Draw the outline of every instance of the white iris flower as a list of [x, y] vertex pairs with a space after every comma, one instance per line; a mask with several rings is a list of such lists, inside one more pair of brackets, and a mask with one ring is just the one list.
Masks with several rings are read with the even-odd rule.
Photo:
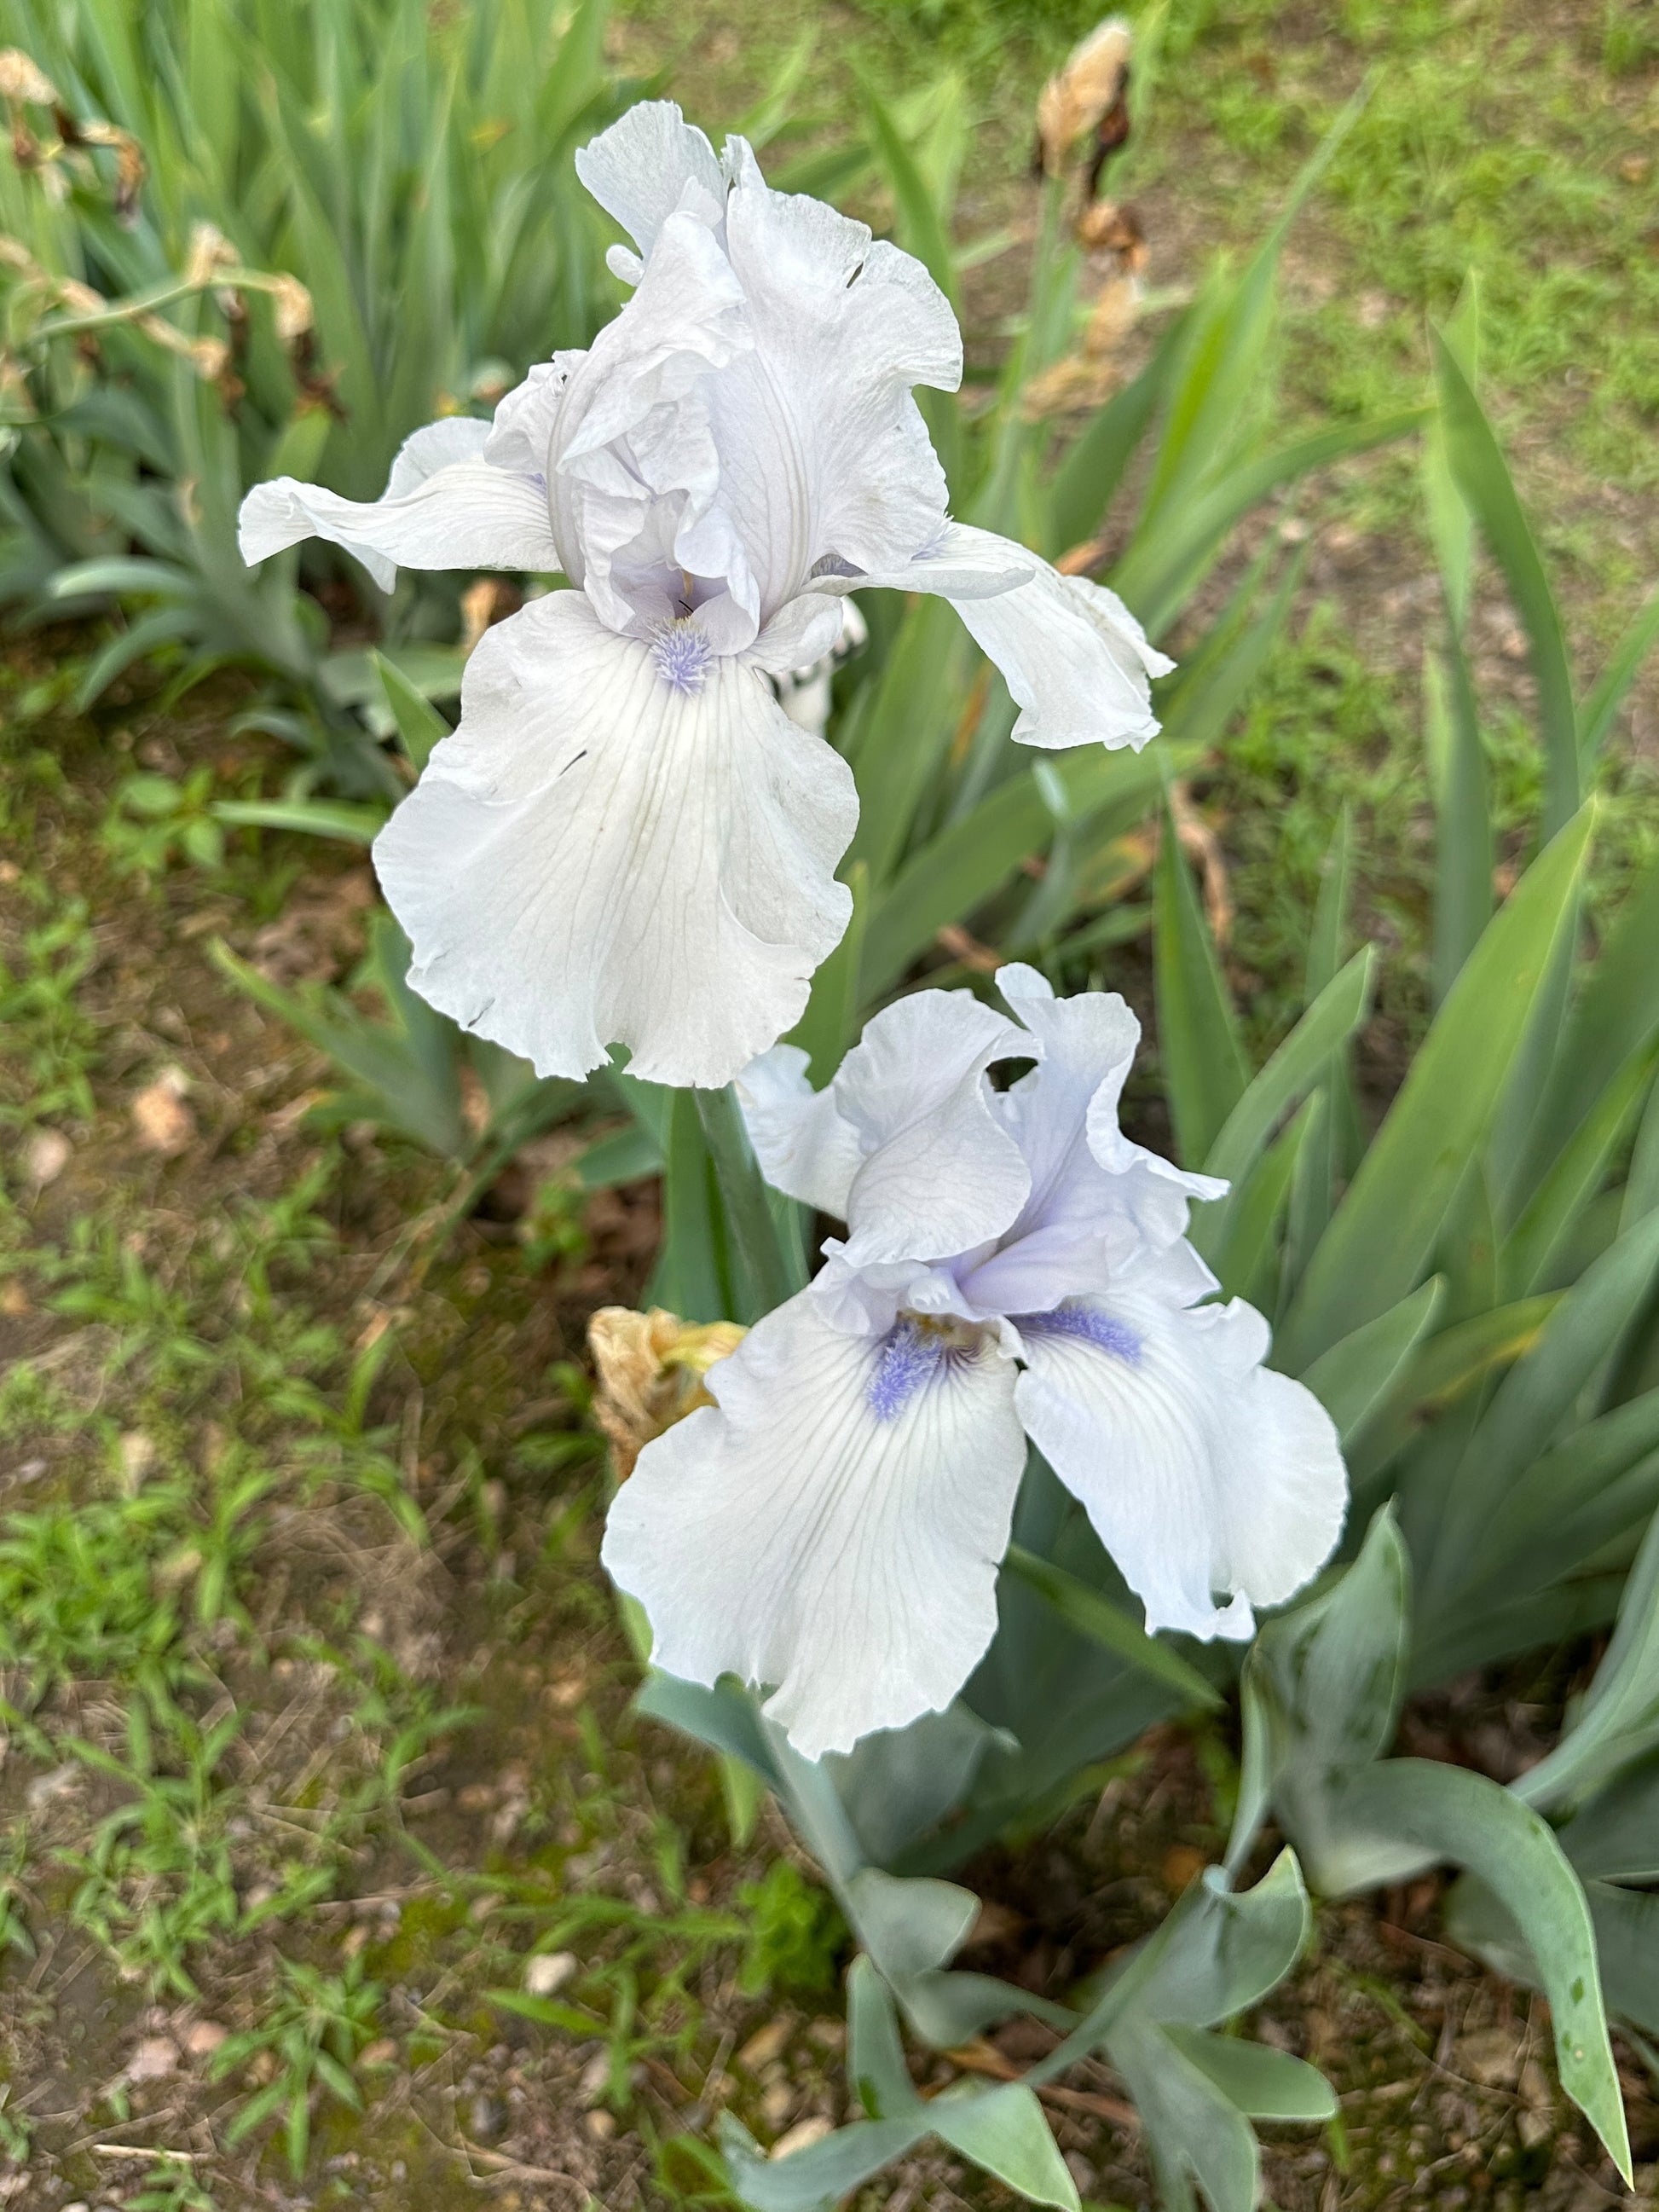
[[[1117, 1103], [1139, 1038], [1139, 1023], [1115, 994], [1057, 1000], [1036, 970], [1011, 965], [997, 979], [1017, 1023], [961, 993], [919, 992], [876, 1016], [826, 1091], [811, 1091], [799, 1051], [780, 1045], [739, 1079], [750, 1133], [771, 1182], [848, 1224], [811, 1285], [761, 1321], [705, 1380], [714, 1401], [647, 1445], [611, 1507], [602, 1558], [617, 1583], [644, 1603], [662, 1669], [708, 1685], [727, 1672], [772, 1692], [766, 1709], [812, 1759], [949, 1705], [987, 1649], [996, 1626], [995, 1584], [1030, 1439], [1076, 1497], [1157, 1629], [1243, 1640], [1253, 1632], [1252, 1607], [1283, 1601], [1325, 1563], [1345, 1518], [1346, 1478], [1334, 1424], [1307, 1388], [1265, 1367], [1268, 1324], [1244, 1303], [1202, 1304], [1218, 1285], [1185, 1237], [1189, 1200], [1219, 1196], [1225, 1185], [1180, 1170], [1121, 1133]], [[1034, 1058], [1036, 1066], [1001, 1093], [986, 1078], [993, 1061]]]
[[950, 306], [920, 263], [818, 201], [769, 191], [745, 142], [729, 139], [722, 158], [671, 104], [639, 105], [577, 156], [582, 180], [637, 244], [611, 257], [634, 295], [588, 351], [561, 352], [501, 402], [492, 423], [452, 417], [413, 434], [378, 501], [362, 504], [287, 478], [255, 488], [242, 508], [241, 549], [251, 563], [315, 534], [349, 548], [388, 590], [399, 566], [562, 572], [569, 582], [489, 630], [467, 664], [460, 722], [376, 843], [386, 896], [413, 944], [410, 981], [433, 1005], [555, 1074], [581, 1075], [625, 1042], [636, 1074], [666, 1083], [719, 1086], [793, 1024], [851, 908], [833, 872], [856, 826], [857, 795], [846, 763], [781, 711], [767, 678], [810, 666], [837, 643], [845, 592], [872, 585], [950, 597], [1024, 709], [1014, 735], [1036, 746], [1139, 745], [1155, 732], [1148, 678], [1170, 668], [1115, 596], [998, 537], [947, 519], [945, 484], [911, 387], [958, 386], [962, 342]]

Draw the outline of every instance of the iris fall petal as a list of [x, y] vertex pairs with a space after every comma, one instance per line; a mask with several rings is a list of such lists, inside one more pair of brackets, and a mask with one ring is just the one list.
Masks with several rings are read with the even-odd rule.
[[948, 1706], [995, 1632], [995, 1583], [1024, 1460], [1011, 1363], [990, 1344], [898, 1361], [879, 1339], [848, 1335], [825, 1323], [809, 1291], [769, 1315], [705, 1379], [717, 1406], [696, 1412], [647, 1447], [611, 1507], [601, 1557], [615, 1581], [642, 1601], [653, 1629], [653, 1662], [680, 1678], [712, 1686], [725, 1673], [770, 1690], [766, 1709], [807, 1758], [849, 1749], [860, 1736]]
[[663, 647], [608, 630], [583, 594], [560, 591], [489, 629], [466, 666], [460, 728], [435, 749], [424, 776], [375, 842], [375, 866], [413, 945], [410, 984], [462, 1024], [532, 1059], [539, 1073], [578, 1076], [602, 1063], [614, 1038], [631, 1045], [634, 1073], [651, 1079], [717, 1085], [799, 1018], [814, 969], [844, 929], [849, 896], [832, 875], [855, 821], [852, 778], [837, 755], [792, 725], [756, 672], [681, 640], [680, 683], [665, 678]]

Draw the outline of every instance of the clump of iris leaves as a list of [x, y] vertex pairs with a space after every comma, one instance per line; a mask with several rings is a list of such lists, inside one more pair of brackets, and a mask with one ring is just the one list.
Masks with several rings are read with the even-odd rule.
[[[1059, 184], [1047, 187], [1026, 307], [989, 374], [926, 407], [958, 514], [1100, 573], [1181, 662], [1155, 700], [1165, 736], [1150, 753], [1018, 757], [1008, 697], [942, 606], [878, 605], [866, 647], [838, 673], [830, 734], [857, 775], [861, 823], [846, 865], [856, 911], [796, 1033], [823, 1081], [871, 1012], [918, 975], [971, 981], [986, 949], [1040, 964], [1062, 989], [1110, 979], [1121, 947], [1149, 947], [1162, 1086], [1180, 1164], [1231, 1180], [1194, 1235], [1222, 1285], [1274, 1319], [1276, 1364], [1308, 1382], [1338, 1421], [1354, 1489], [1340, 1561], [1243, 1656], [1146, 1638], [1105, 1556], [1040, 1465], [1028, 1477], [981, 1700], [817, 1767], [799, 1760], [743, 1696], [647, 1678], [640, 1705], [714, 1748], [737, 1821], [769, 1790], [816, 1858], [860, 1948], [848, 1980], [849, 2075], [867, 2116], [777, 2161], [726, 2122], [726, 2184], [757, 2212], [814, 2212], [931, 2136], [1037, 2203], [1078, 2203], [1035, 2091], [1080, 2058], [1103, 2052], [1137, 2102], [1167, 2202], [1249, 2212], [1261, 2189], [1254, 2118], [1327, 2119], [1329, 2087], [1302, 2061], [1216, 2032], [1287, 1973], [1308, 1934], [1310, 1904], [1449, 1863], [1449, 1936], [1549, 1996], [1561, 2083], [1629, 2172], [1609, 2024], [1659, 2063], [1659, 866], [1637, 876], [1595, 933], [1584, 914], [1599, 762], [1659, 623], [1650, 605], [1586, 690], [1574, 677], [1550, 577], [1480, 399], [1476, 295], [1432, 340], [1432, 381], [1420, 408], [1274, 442], [1271, 411], [1277, 270], [1286, 231], [1352, 118], [1340, 119], [1258, 250], [1152, 318], [1141, 366], [1092, 413], [1045, 421], [1024, 398], [1076, 341], [1081, 271]], [[12, 95], [13, 155], [0, 164], [9, 346], [1, 584], [15, 610], [104, 620], [80, 703], [158, 655], [173, 696], [226, 664], [253, 679], [241, 720], [294, 749], [280, 793], [234, 803], [155, 777], [131, 796], [158, 852], [212, 866], [225, 837], [299, 831], [365, 844], [449, 724], [463, 622], [453, 584], [410, 578], [371, 617], [325, 548], [243, 568], [234, 526], [247, 485], [283, 471], [372, 497], [401, 439], [440, 408], [485, 411], [534, 358], [589, 341], [617, 301], [570, 155], [631, 96], [605, 66], [603, 6], [533, 0], [436, 19], [416, 0], [82, 0], [52, 9], [4, 0], [0, 21], [57, 96]], [[1175, 817], [1272, 655], [1297, 600], [1301, 531], [1238, 533], [1247, 519], [1351, 455], [1410, 441], [1442, 586], [1422, 699], [1434, 836], [1426, 1026], [1391, 1097], [1362, 1091], [1356, 1060], [1376, 987], [1374, 948], [1356, 943], [1354, 836], [1334, 824], [1293, 1023], [1255, 1065]], [[692, 1320], [755, 1319], [775, 1265], [799, 1265], [805, 1224], [777, 1210], [781, 1261], [733, 1231], [694, 1102], [608, 1070], [586, 1085], [550, 1080], [460, 1032], [406, 989], [407, 945], [381, 912], [353, 993], [284, 992], [221, 949], [224, 969], [336, 1062], [335, 1121], [374, 1121], [453, 1161], [457, 1218], [529, 1138], [558, 1123], [575, 1131], [574, 1192], [660, 1176], [665, 1237], [648, 1295]], [[951, 1871], [1157, 1721], [1238, 1701], [1243, 1782], [1229, 1850], [1140, 1947], [1062, 2005], [951, 1966], [976, 1911]], [[889, 106], [866, 90], [856, 133], [772, 168], [784, 187], [881, 195], [894, 229], [960, 308], [963, 273], [1006, 241], [959, 238], [952, 214], [968, 137], [959, 87]], [[1452, 1676], [1595, 1634], [1606, 1645], [1551, 1754], [1508, 1787], [1460, 1767], [1389, 1755], [1403, 1700]], [[1497, 899], [1487, 726], [1468, 645], [1474, 577], [1484, 553], [1525, 632], [1540, 804], [1508, 895]], [[917, 2095], [903, 2040], [945, 2050], [1022, 2009], [1050, 2025], [1056, 2047], [1021, 2080]], [[340, 2071], [359, 2037], [350, 1990], [301, 1986], [286, 1997], [295, 2045]], [[792, 73], [739, 128], [787, 149]], [[1285, 1847], [1248, 1887], [1268, 1821]]]

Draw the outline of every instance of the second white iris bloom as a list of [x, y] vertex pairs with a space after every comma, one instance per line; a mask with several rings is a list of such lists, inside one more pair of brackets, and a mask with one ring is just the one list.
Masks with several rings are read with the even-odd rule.
[[[1218, 1285], [1185, 1237], [1189, 1200], [1219, 1196], [1225, 1185], [1182, 1171], [1121, 1134], [1116, 1109], [1140, 1031], [1121, 997], [1091, 994], [1059, 1001], [1036, 970], [1011, 965], [997, 979], [1014, 1022], [962, 992], [921, 991], [877, 1015], [826, 1091], [811, 1091], [799, 1051], [780, 1045], [739, 1080], [756, 1152], [775, 1185], [848, 1224], [810, 1286], [761, 1321], [705, 1380], [714, 1401], [647, 1445], [611, 1507], [602, 1557], [615, 1581], [645, 1605], [659, 1668], [705, 1685], [728, 1673], [769, 1692], [767, 1710], [811, 1759], [950, 1705], [988, 1648], [996, 1626], [995, 1585], [1030, 1439], [1076, 1497], [1146, 1611], [1146, 1627], [1246, 1639], [1255, 1607], [1288, 1599], [1330, 1556], [1346, 1515], [1346, 1477], [1334, 1423], [1304, 1385], [1267, 1368], [1268, 1324], [1245, 1303], [1206, 1304]], [[1035, 1059], [1031, 1072], [999, 1092], [986, 1071], [1006, 1059]]]

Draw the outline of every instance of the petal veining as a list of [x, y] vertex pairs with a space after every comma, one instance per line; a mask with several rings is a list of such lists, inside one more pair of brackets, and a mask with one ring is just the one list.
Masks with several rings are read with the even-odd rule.
[[911, 388], [918, 384], [953, 391], [961, 378], [961, 337], [948, 302], [921, 263], [817, 199], [770, 191], [750, 162], [741, 165], [726, 206], [726, 248], [746, 301], [755, 349], [714, 380], [709, 398], [722, 469], [722, 501], [743, 538], [761, 581], [766, 616], [804, 589], [817, 562], [832, 557], [866, 570], [906, 561], [944, 526], [947, 487]]
[[863, 1149], [858, 1131], [839, 1114], [832, 1086], [815, 1091], [808, 1078], [809, 1055], [799, 1047], [781, 1043], [756, 1059], [735, 1080], [749, 1136], [763, 1174], [775, 1188], [811, 1207], [844, 1220], [852, 1181], [862, 1159]]
[[761, 677], [736, 660], [715, 659], [690, 691], [663, 680], [649, 643], [607, 630], [583, 594], [560, 591], [490, 629], [466, 666], [460, 728], [436, 748], [420, 783], [376, 841], [375, 860], [387, 897], [413, 945], [410, 984], [464, 1025], [531, 1059], [540, 1073], [579, 1075], [601, 1063], [612, 1041], [630, 1046], [635, 1073], [657, 1081], [718, 1087], [793, 1024], [804, 1007], [812, 971], [842, 933], [851, 902], [832, 872], [853, 831], [856, 803], [849, 770], [832, 750], [789, 723]]
[[639, 102], [575, 154], [575, 170], [584, 186], [633, 239], [642, 255], [648, 255], [665, 220], [684, 204], [687, 185], [691, 185], [718, 208], [726, 195], [722, 167], [704, 132], [686, 122], [677, 103]]
[[759, 597], [744, 547], [721, 501], [721, 464], [708, 419], [713, 376], [751, 346], [741, 289], [710, 228], [689, 214], [677, 211], [665, 220], [636, 292], [570, 372], [560, 391], [549, 481], [554, 531], [567, 562], [610, 627], [629, 630], [692, 611], [686, 577], [706, 579], [707, 591], [729, 593], [744, 610], [746, 626], [726, 651], [752, 641], [759, 625]]
[[1219, 1198], [1228, 1188], [1223, 1180], [1188, 1172], [1123, 1135], [1117, 1109], [1141, 1035], [1139, 1021], [1118, 994], [1085, 993], [1058, 1000], [1046, 978], [1031, 967], [1015, 963], [998, 971], [997, 988], [1036, 1042], [1038, 1065], [1005, 1094], [1002, 1109], [1031, 1169], [1031, 1198], [1006, 1242], [1042, 1231], [1092, 1224], [1103, 1239], [1103, 1258], [1119, 1265], [1139, 1249], [1161, 1252], [1186, 1235], [1190, 1201]]
[[871, 1403], [884, 1352], [878, 1341], [842, 1334], [804, 1294], [769, 1315], [707, 1378], [717, 1406], [697, 1411], [647, 1446], [611, 1509], [602, 1557], [615, 1581], [641, 1601], [653, 1627], [653, 1662], [681, 1678], [712, 1685], [725, 1672], [773, 1691], [766, 1708], [809, 1759], [849, 1748], [860, 1737], [947, 1706], [982, 1655], [996, 1627], [995, 1585], [1025, 1453], [1013, 1406], [1014, 1368], [991, 1342], [936, 1362], [884, 1413]]
[[1266, 1322], [1243, 1303], [1185, 1308], [1171, 1301], [1153, 1275], [1139, 1287], [1018, 1322], [1025, 1365], [1016, 1395], [1024, 1426], [1060, 1480], [1083, 1503], [1101, 1540], [1146, 1606], [1146, 1627], [1243, 1640], [1254, 1632], [1253, 1606], [1278, 1603], [1313, 1577], [1333, 1551], [1345, 1516], [1347, 1480], [1330, 1417], [1306, 1387], [1262, 1365], [1269, 1340]]
[[999, 1122], [984, 1073], [993, 1060], [1028, 1051], [1030, 1042], [1017, 1026], [964, 993], [922, 991], [900, 1000], [873, 1017], [834, 1079], [836, 1112], [857, 1131], [865, 1156], [848, 1191], [847, 1258], [852, 1265], [948, 1258], [999, 1235], [1018, 1214], [1029, 1192], [1030, 1176], [1018, 1146]]
[[[1150, 706], [1150, 679], [1170, 672], [1175, 664], [1150, 645], [1139, 622], [1114, 592], [1084, 578], [1063, 575], [1038, 556], [988, 532], [952, 523], [908, 568], [870, 575], [871, 583], [949, 597], [976, 642], [1000, 671], [1021, 713], [1012, 733], [1017, 741], [1051, 750], [1097, 741], [1112, 749], [1142, 746], [1159, 728]], [[1008, 587], [1007, 574], [1023, 565], [1026, 580]]]
[[385, 592], [393, 589], [398, 566], [426, 568], [500, 568], [548, 573], [560, 567], [541, 476], [506, 468], [483, 458], [491, 425], [466, 417], [450, 417], [417, 430], [407, 440], [392, 463], [386, 492], [378, 501], [355, 501], [321, 487], [283, 477], [253, 487], [243, 501], [239, 520], [240, 550], [250, 566], [311, 537], [320, 537], [352, 552]]

